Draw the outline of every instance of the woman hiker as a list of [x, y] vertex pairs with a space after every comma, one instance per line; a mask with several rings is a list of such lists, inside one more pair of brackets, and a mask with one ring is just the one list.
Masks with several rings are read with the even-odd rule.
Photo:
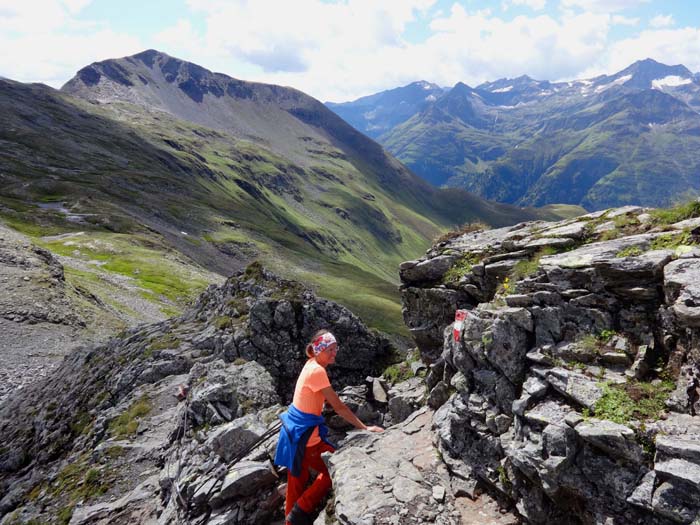
[[[312, 525], [315, 508], [320, 504], [332, 485], [329, 473], [321, 457], [322, 452], [334, 452], [336, 447], [326, 439], [328, 430], [321, 415], [325, 400], [331, 405], [337, 414], [358, 429], [379, 432], [384, 431], [381, 427], [364, 425], [357, 417], [340, 399], [329, 382], [326, 367], [335, 363], [338, 346], [334, 335], [326, 330], [321, 330], [314, 335], [306, 349], [307, 361], [300, 374], [296, 384], [293, 400], [287, 411], [280, 416], [282, 424], [274, 463], [288, 468], [288, 477], [285, 509], [286, 523], [293, 525]], [[306, 488], [310, 475], [310, 468], [317, 472], [315, 480]]]

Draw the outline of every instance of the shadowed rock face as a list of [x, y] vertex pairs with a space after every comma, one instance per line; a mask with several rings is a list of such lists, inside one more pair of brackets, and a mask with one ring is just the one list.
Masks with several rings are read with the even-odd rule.
[[[436, 410], [433, 419], [438, 444], [455, 482], [486, 487], [510, 499], [529, 523], [692, 523], [700, 514], [700, 417], [690, 415], [690, 403], [698, 403], [687, 370], [700, 375], [697, 272], [700, 235], [698, 219], [659, 227], [646, 209], [630, 207], [600, 212], [558, 223], [530, 223], [490, 231], [465, 234], [434, 247], [423, 259], [402, 264], [405, 318], [425, 356], [436, 360], [427, 379]], [[471, 310], [454, 337], [454, 306]], [[453, 395], [443, 395], [448, 385]], [[457, 301], [446, 302], [447, 293]]]

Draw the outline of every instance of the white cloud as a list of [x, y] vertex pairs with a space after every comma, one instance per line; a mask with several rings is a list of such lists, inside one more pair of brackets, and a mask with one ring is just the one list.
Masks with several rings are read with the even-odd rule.
[[639, 18], [632, 18], [621, 15], [613, 15], [611, 18], [612, 24], [616, 25], [635, 26], [639, 24], [640, 20]]
[[509, 0], [507, 3], [513, 6], [524, 6], [528, 7], [533, 10], [538, 11], [544, 9], [547, 3], [547, 0]]
[[[695, 70], [700, 69], [700, 39], [696, 28], [645, 30], [628, 39], [611, 43], [611, 28], [621, 25], [635, 26], [640, 21], [621, 11], [641, 5], [644, 0], [561, 0], [559, 9], [550, 13], [534, 12], [508, 19], [487, 9], [474, 11], [455, 1], [437, 6], [435, 0], [353, 0], [349, 1], [305, 0], [282, 2], [271, 0], [185, 0], [191, 11], [172, 25], [151, 36], [147, 41], [111, 30], [108, 21], [79, 22], [75, 14], [88, 5], [89, 0], [0, 0], [0, 47], [14, 51], [0, 55], [0, 75], [24, 81], [44, 81], [58, 87], [82, 67], [94, 61], [133, 54], [149, 47], [238, 78], [293, 86], [322, 100], [342, 101], [422, 79], [448, 86], [460, 81], [476, 86], [483, 81], [526, 74], [539, 79], [557, 80], [618, 71], [634, 61], [649, 56], [665, 63], [683, 63]], [[503, 0], [504, 5], [527, 5], [534, 9], [554, 4], [545, 0]], [[427, 27], [422, 36], [415, 37], [415, 28]], [[196, 13], [198, 23], [186, 15]]]
[[664, 28], [673, 26], [675, 23], [674, 17], [671, 15], [661, 15], [659, 14], [651, 19], [649, 22], [650, 27], [657, 28]]
[[649, 58], [669, 65], [682, 64], [694, 71], [700, 71], [700, 28], [689, 27], [680, 29], [668, 29], [646, 30], [634, 37], [612, 43], [604, 55], [584, 73], [588, 76], [620, 70], [638, 60]]
[[427, 9], [435, 0], [387, 1], [356, 0], [352, 2], [332, 4], [315, 0], [298, 0], [294, 2], [277, 2], [272, 0], [240, 1], [222, 3], [217, 1], [193, 0], [193, 4], [207, 14], [207, 42], [212, 48], [258, 65], [268, 72], [303, 71], [308, 69], [312, 60], [316, 57], [329, 55], [325, 49], [331, 49], [338, 53], [335, 59], [343, 59], [345, 55], [370, 53], [374, 50], [403, 45], [401, 35], [407, 23], [414, 19], [414, 11]]
[[475, 85], [487, 80], [524, 74], [543, 79], [556, 79], [573, 76], [593, 63], [606, 47], [610, 26], [627, 21], [605, 14], [562, 14], [556, 19], [548, 15], [518, 16], [511, 20], [500, 19], [489, 10], [469, 11], [456, 2], [449, 10], [433, 15], [429, 25], [430, 33], [423, 42], [409, 43], [403, 37], [407, 25], [424, 15], [434, 1], [424, 0], [378, 2], [367, 0], [331, 4], [317, 0], [308, 0], [272, 5], [269, 0], [226, 2], [211, 0], [189, 0], [189, 5], [206, 15], [206, 32], [200, 35], [194, 34], [190, 26], [182, 22], [159, 36], [163, 42], [188, 44], [177, 56], [187, 57], [197, 48], [200, 64], [241, 78], [294, 86], [322, 100], [342, 101], [423, 78], [441, 85], [452, 85], [459, 81]]
[[81, 11], [86, 7], [92, 3], [92, 0], [62, 0], [62, 3], [67, 9], [71, 14], [77, 14]]
[[143, 49], [142, 43], [135, 37], [115, 32], [99, 24], [79, 21], [74, 17], [89, 4], [89, 0], [27, 0], [20, 2], [0, 0], [0, 49], [12, 51], [0, 54], [0, 75], [14, 80], [40, 82], [59, 87], [80, 69], [91, 62], [138, 52]]
[[[369, 0], [333, 3], [316, 0], [299, 0], [295, 2], [279, 2], [268, 0], [223, 2], [215, 0], [188, 0], [188, 6], [205, 16], [205, 32], [199, 35], [193, 34], [192, 28], [182, 22], [157, 36], [157, 41], [173, 43], [176, 47], [167, 49], [172, 54], [176, 50], [187, 57], [193, 46], [199, 50], [200, 63], [240, 78], [291, 85], [321, 98], [356, 96], [376, 87], [381, 88], [392, 79], [397, 82], [417, 80], [419, 58], [409, 57], [408, 50], [413, 48], [403, 38], [406, 26], [432, 6], [436, 0], [391, 0], [380, 2]], [[430, 76], [423, 62], [421, 76]]]
[[455, 6], [449, 18], [433, 21], [432, 28], [438, 32], [428, 42], [430, 49], [443, 59], [436, 63], [452, 64], [452, 71], [443, 70], [443, 83], [451, 76], [453, 81], [461, 79], [473, 84], [501, 77], [527, 74], [536, 78], [554, 79], [572, 75], [579, 71], [589, 63], [604, 49], [610, 25], [610, 17], [606, 15], [584, 14], [569, 16], [556, 20], [549, 16], [525, 17], [521, 16], [509, 21], [481, 14], [470, 14], [460, 6]]
[[609, 13], [616, 12], [637, 7], [643, 4], [649, 3], [650, 0], [561, 0], [560, 6], [565, 9], [574, 8], [580, 8], [587, 12], [602, 13]]

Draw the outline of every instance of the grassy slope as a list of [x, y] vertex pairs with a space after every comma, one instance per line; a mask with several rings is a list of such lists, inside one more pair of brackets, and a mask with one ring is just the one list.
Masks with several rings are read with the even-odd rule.
[[[4, 111], [3, 139], [15, 144], [14, 152], [3, 156], [4, 196], [0, 213], [4, 220], [54, 251], [82, 259], [106, 262], [101, 269], [132, 277], [148, 293], [165, 296], [161, 304], [171, 312], [203, 287], [206, 282], [184, 278], [190, 267], [207, 266], [225, 275], [235, 269], [216, 246], [227, 245], [236, 252], [244, 251], [239, 264], [257, 256], [277, 270], [319, 286], [322, 294], [350, 305], [373, 325], [392, 331], [401, 330], [395, 269], [400, 260], [411, 258], [427, 247], [429, 234], [439, 232], [439, 226], [415, 217], [423, 236], [401, 225], [396, 228], [362, 212], [389, 209], [388, 198], [360, 180], [347, 180], [354, 170], [339, 159], [319, 163], [323, 176], [309, 169], [299, 174], [283, 160], [253, 144], [236, 141], [223, 134], [156, 115], [149, 119], [124, 112], [122, 124], [88, 113], [54, 99], [39, 87], [32, 94], [25, 90], [14, 100], [20, 103], [20, 112]], [[74, 224], [58, 212], [30, 205], [41, 201], [65, 201], [73, 210], [86, 214], [88, 223]], [[305, 210], [298, 211], [288, 189], [307, 185], [320, 190], [315, 198], [305, 197]], [[77, 247], [62, 241], [41, 242], [39, 236], [84, 231]], [[67, 277], [97, 292], [102, 285], [75, 268]], [[179, 265], [163, 264], [174, 243], [176, 250], [190, 254], [179, 258]], [[328, 177], [346, 177], [345, 185], [331, 191], [323, 186]], [[356, 194], [374, 194], [376, 206], [366, 211]], [[402, 242], [386, 249], [382, 233], [400, 234]], [[352, 212], [352, 222], [338, 216], [335, 206]], [[235, 181], [258, 179], [250, 185], [252, 196]], [[412, 211], [395, 206], [388, 212], [410, 216]], [[31, 110], [34, 97], [42, 100], [41, 112]], [[60, 176], [47, 177], [46, 166]], [[48, 125], [61, 133], [48, 134]], [[118, 244], [117, 250], [98, 248]], [[140, 244], [151, 245], [146, 254]]]
[[[375, 145], [344, 124], [322, 122], [337, 117], [309, 112], [305, 117], [332, 130], [330, 143], [309, 139], [303, 168], [256, 142], [238, 139], [228, 134], [125, 103], [98, 106], [42, 87], [2, 82], [0, 86], [0, 132], [3, 185], [0, 189], [0, 217], [57, 253], [74, 256], [81, 263], [67, 273], [69, 278], [96, 293], [106, 283], [99, 275], [86, 275], [86, 265], [127, 277], [166, 313], [173, 313], [207, 284], [206, 269], [225, 276], [255, 258], [282, 274], [314, 285], [319, 294], [349, 306], [370, 325], [393, 333], [404, 333], [397, 287], [399, 262], [419, 256], [442, 231], [472, 219], [500, 225], [543, 216], [534, 210], [525, 211], [483, 201], [463, 192], [437, 191], [419, 182]], [[56, 210], [39, 210], [36, 202], [57, 202], [84, 216], [78, 224]], [[42, 241], [39, 237], [79, 231], [85, 232], [79, 239]]]

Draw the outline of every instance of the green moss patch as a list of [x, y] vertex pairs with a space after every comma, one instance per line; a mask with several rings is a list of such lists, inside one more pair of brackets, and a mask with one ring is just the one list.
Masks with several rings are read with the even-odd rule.
[[557, 250], [551, 247], [545, 247], [538, 251], [529, 259], [523, 259], [516, 264], [511, 271], [511, 278], [515, 281], [527, 278], [536, 274], [540, 264], [540, 260], [542, 257], [556, 254]]
[[455, 261], [447, 272], [443, 276], [441, 281], [445, 284], [449, 284], [458, 283], [460, 279], [470, 273], [474, 264], [478, 264], [480, 258], [470, 254], [465, 254]]
[[655, 223], [661, 225], [667, 225], [676, 223], [687, 219], [700, 217], [700, 200], [692, 200], [667, 208], [657, 209], [650, 212]]
[[621, 258], [633, 256], [640, 256], [643, 252], [641, 248], [637, 246], [631, 246], [621, 250], [617, 254], [616, 252], [616, 257]]
[[164, 334], [164, 335], [154, 338], [150, 341], [146, 348], [144, 352], [144, 356], [149, 358], [153, 355], [153, 351], [169, 349], [174, 349], [178, 348], [180, 344], [180, 340], [175, 336], [171, 334]]
[[677, 233], [670, 233], [661, 235], [653, 239], [650, 245], [650, 250], [661, 250], [666, 249], [671, 250], [675, 250], [682, 246], [688, 246], [696, 244], [698, 243], [688, 230], [684, 230]]
[[407, 380], [414, 376], [413, 372], [411, 368], [411, 364], [419, 360], [420, 360], [420, 353], [416, 348], [416, 350], [408, 354], [404, 360], [400, 362], [396, 362], [386, 367], [382, 375], [391, 385]]
[[661, 381], [654, 383], [633, 381], [622, 384], [603, 383], [603, 395], [596, 403], [594, 409], [595, 416], [601, 419], [606, 419], [621, 424], [627, 424], [633, 420], [643, 421], [648, 420], [657, 420], [665, 410], [665, 403], [675, 386], [672, 381]]
[[132, 404], [127, 411], [121, 414], [109, 424], [109, 430], [111, 435], [118, 439], [122, 439], [131, 437], [135, 435], [138, 429], [140, 419], [152, 411], [152, 405], [150, 399], [144, 395]]

